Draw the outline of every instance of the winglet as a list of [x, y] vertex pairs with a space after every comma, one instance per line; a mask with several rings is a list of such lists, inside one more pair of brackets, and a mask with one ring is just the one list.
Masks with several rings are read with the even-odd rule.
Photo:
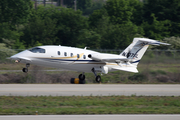
[[89, 47], [85, 47], [84, 49], [86, 50], [87, 48], [91, 48]]

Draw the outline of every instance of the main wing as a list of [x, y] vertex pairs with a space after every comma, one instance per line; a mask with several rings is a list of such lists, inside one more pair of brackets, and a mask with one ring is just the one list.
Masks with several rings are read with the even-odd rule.
[[89, 54], [88, 57], [92, 59], [97, 61], [106, 62], [117, 63], [118, 66], [111, 67], [112, 69], [117, 70], [125, 71], [130, 72], [137, 73], [138, 71], [136, 67], [138, 66], [135, 66], [130, 63], [129, 62], [130, 59], [127, 58], [123, 56], [110, 54], [100, 53], [95, 53], [93, 54]]
[[136, 67], [122, 67], [116, 66], [118, 67], [112, 67], [112, 69], [125, 71], [129, 72], [138, 73], [138, 71]]

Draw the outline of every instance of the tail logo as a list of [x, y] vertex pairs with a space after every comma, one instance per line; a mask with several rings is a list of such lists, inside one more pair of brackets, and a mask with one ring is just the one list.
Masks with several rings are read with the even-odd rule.
[[123, 52], [123, 54], [122, 55], [128, 58], [130, 57], [134, 58], [138, 58], [138, 54], [136, 53], [127, 52]]
[[143, 46], [148, 45], [148, 42], [144, 42], [140, 44]]

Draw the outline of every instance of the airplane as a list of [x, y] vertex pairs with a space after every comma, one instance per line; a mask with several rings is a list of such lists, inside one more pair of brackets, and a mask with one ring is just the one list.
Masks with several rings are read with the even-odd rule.
[[170, 45], [170, 44], [159, 42], [160, 41], [144, 38], [134, 38], [132, 43], [121, 53], [119, 55], [113, 54], [102, 53], [90, 50], [87, 50], [87, 47], [83, 48], [85, 49], [80, 48], [70, 47], [58, 45], [53, 45], [39, 46], [28, 49], [21, 52], [10, 57], [10, 59], [12, 59], [16, 61], [16, 62], [25, 63], [26, 67], [21, 70], [26, 73], [28, 72], [28, 67], [30, 67], [30, 64], [38, 65], [43, 66], [49, 67], [60, 68], [76, 71], [82, 72], [78, 77], [80, 81], [85, 81], [85, 72], [92, 72], [94, 73], [96, 82], [101, 82], [101, 76], [97, 73], [106, 74], [112, 71], [116, 71], [118, 70], [136, 73], [138, 72], [137, 68], [138, 64], [146, 51], [149, 45]]

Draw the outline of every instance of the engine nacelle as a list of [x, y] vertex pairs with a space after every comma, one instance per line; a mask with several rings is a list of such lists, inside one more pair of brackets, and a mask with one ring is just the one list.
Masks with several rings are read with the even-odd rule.
[[101, 59], [103, 55], [98, 53], [94, 53], [96, 54], [89, 54], [88, 57], [94, 60], [101, 61]]
[[100, 72], [106, 74], [108, 73], [108, 67], [104, 66], [100, 67], [96, 67], [94, 68], [95, 72]]

